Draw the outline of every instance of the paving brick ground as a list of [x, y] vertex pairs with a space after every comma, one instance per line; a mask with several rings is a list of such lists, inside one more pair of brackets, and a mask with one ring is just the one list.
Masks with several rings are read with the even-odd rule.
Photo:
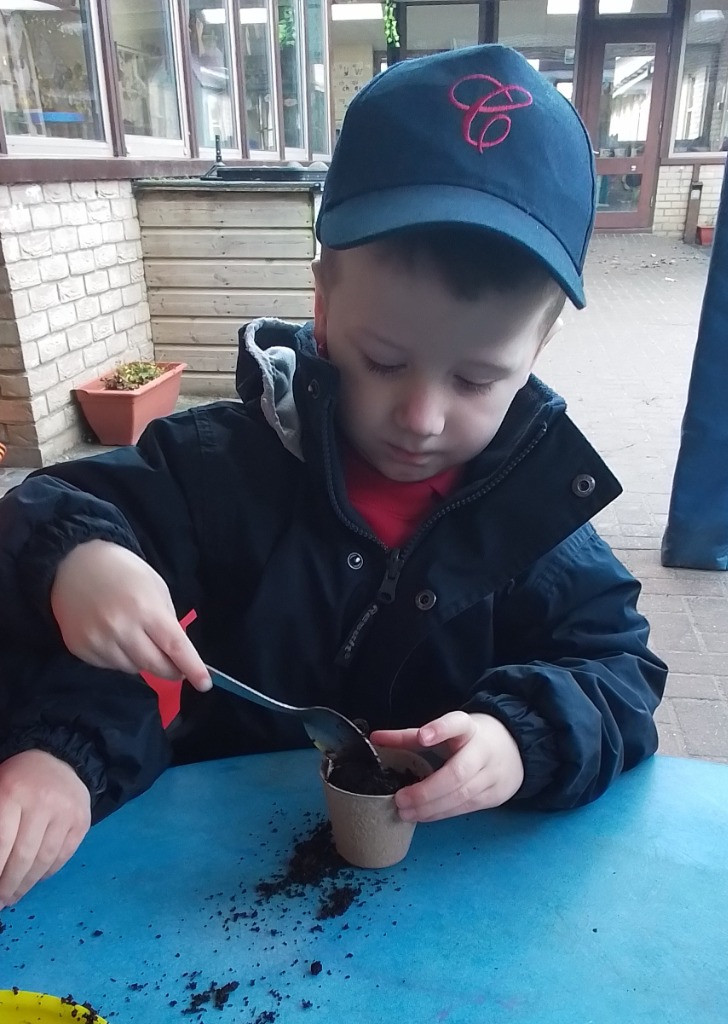
[[[597, 236], [593, 244], [586, 276], [589, 305], [583, 313], [567, 312], [565, 330], [553, 340], [540, 365], [540, 374], [567, 398], [571, 414], [621, 479], [626, 492], [596, 520], [599, 530], [643, 584], [642, 607], [652, 623], [653, 648], [671, 665], [667, 696], [657, 713], [663, 753], [728, 762], [728, 573], [695, 572], [661, 568], [658, 551], [666, 519], [681, 422], [708, 265], [707, 252], [648, 235]], [[0, 493], [23, 478], [26, 471], [0, 468]], [[71, 456], [86, 455], [95, 450], [88, 446]]]
[[569, 312], [563, 332], [554, 339], [540, 366], [541, 375], [567, 398], [570, 412], [621, 480], [625, 493], [596, 519], [598, 529], [644, 586], [640, 605], [652, 623], [652, 645], [671, 668], [666, 698], [657, 714], [663, 753], [728, 762], [728, 573], [666, 569], [660, 565], [659, 550], [668, 510], [669, 498], [709, 258], [706, 251], [642, 234], [595, 238], [586, 276], [589, 305], [583, 313]]

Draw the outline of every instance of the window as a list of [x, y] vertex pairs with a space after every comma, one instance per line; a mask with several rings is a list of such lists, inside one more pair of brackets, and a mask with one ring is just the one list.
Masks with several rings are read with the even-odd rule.
[[505, 0], [499, 5], [498, 42], [513, 47], [521, 52], [541, 74], [545, 77], [568, 99], [572, 99], [578, 7], [578, 0]]
[[673, 151], [677, 153], [694, 152], [716, 152], [728, 150], [728, 120], [726, 109], [728, 95], [728, 3], [724, 0], [690, 0], [680, 82], [677, 98]]
[[301, 150], [306, 148], [305, 113], [305, 84], [303, 80], [302, 37], [301, 13], [298, 0], [277, 0], [278, 8], [278, 33], [280, 56], [284, 144], [286, 148]]
[[271, 29], [270, 11], [265, 0], [243, 0], [239, 8], [240, 46], [245, 88], [245, 111], [248, 145], [252, 158], [259, 152], [277, 152], [276, 105], [274, 79], [272, 66]]
[[306, 4], [307, 58], [307, 84], [309, 93], [310, 121], [309, 127], [311, 151], [316, 154], [325, 154], [330, 150], [329, 131], [327, 75], [327, 57], [325, 43], [325, 0], [304, 0]]
[[189, 24], [191, 67], [191, 82], [198, 142], [200, 148], [211, 148], [215, 146], [215, 137], [219, 136], [222, 149], [233, 149], [237, 143], [236, 120], [234, 113], [234, 96], [230, 34], [225, 0], [194, 0], [190, 3]]
[[61, 140], [102, 141], [105, 136], [103, 124], [90, 4], [89, 0], [80, 0], [76, 6], [35, 0], [31, 9], [2, 9], [0, 13], [0, 101], [7, 135], [40, 141], [47, 139]]
[[333, 98], [335, 126], [340, 129], [344, 116], [353, 97], [382, 67], [386, 60], [386, 44], [381, 3], [359, 2], [347, 3], [334, 0], [331, 6], [331, 53], [332, 65], [330, 86]]
[[109, 0], [112, 35], [119, 79], [124, 132], [130, 152], [135, 148], [134, 139], [140, 137], [153, 139], [155, 149], [159, 150], [166, 140], [180, 143], [175, 149], [181, 152], [181, 129], [178, 84], [175, 64], [171, 13], [168, 0]]
[[385, 46], [381, 3], [333, 1], [351, 24], [342, 25], [340, 59], [330, 76], [331, 41], [329, 31], [331, 0], [0, 0], [0, 110], [10, 156], [111, 157], [112, 148], [134, 159], [167, 159], [191, 156], [190, 137], [206, 161], [219, 140], [225, 162], [243, 155], [264, 160], [326, 158], [331, 152], [333, 125], [332, 95], [343, 99], [336, 113], [371, 76]]
[[649, 15], [664, 15], [669, 13], [670, 5], [670, 0], [599, 0], [597, 13], [601, 16], [617, 16], [634, 15], [638, 16]]
[[408, 55], [453, 49], [477, 44], [479, 28], [479, 8], [477, 4], [443, 4], [428, 3], [420, 5], [406, 5], [406, 42]]

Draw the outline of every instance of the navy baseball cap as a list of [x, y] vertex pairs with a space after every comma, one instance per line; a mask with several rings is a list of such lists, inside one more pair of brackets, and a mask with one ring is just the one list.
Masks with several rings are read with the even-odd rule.
[[595, 177], [592, 147], [586, 129], [572, 105], [516, 50], [491, 43], [400, 62], [373, 78], [353, 99], [347, 111], [326, 179], [316, 230], [320, 242], [333, 249], [352, 248], [407, 229], [451, 225], [466, 226], [500, 234], [533, 253], [579, 309], [585, 305], [582, 272], [595, 211]]

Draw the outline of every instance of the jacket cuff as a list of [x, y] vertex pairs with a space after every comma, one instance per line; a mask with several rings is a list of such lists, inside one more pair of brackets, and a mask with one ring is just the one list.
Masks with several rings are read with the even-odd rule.
[[0, 746], [0, 763], [17, 754], [30, 750], [41, 750], [70, 765], [90, 792], [92, 810], [106, 790], [106, 773], [104, 765], [93, 743], [81, 735], [72, 731], [68, 727], [60, 725], [53, 726], [41, 724], [31, 729], [8, 737]]
[[553, 728], [536, 712], [524, 702], [509, 695], [494, 695], [482, 692], [477, 694], [463, 706], [463, 711], [487, 714], [497, 719], [508, 729], [517, 744], [524, 768], [524, 781], [512, 800], [529, 800], [535, 797], [553, 782], [558, 766], [558, 756], [556, 738]]
[[55, 625], [50, 603], [50, 593], [59, 564], [67, 554], [79, 545], [92, 540], [105, 540], [123, 547], [144, 558], [143, 552], [131, 533], [119, 525], [82, 515], [75, 515], [64, 521], [62, 526], [49, 525], [33, 539], [31, 550], [19, 559], [19, 576], [23, 583], [25, 596], [47, 621]]

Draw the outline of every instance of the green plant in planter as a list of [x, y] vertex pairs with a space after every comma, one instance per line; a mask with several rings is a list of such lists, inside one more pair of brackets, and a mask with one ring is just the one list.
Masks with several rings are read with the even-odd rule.
[[164, 372], [164, 368], [154, 361], [134, 361], [117, 367], [113, 373], [103, 379], [106, 390], [123, 390], [128, 391], [135, 390], [157, 378]]

